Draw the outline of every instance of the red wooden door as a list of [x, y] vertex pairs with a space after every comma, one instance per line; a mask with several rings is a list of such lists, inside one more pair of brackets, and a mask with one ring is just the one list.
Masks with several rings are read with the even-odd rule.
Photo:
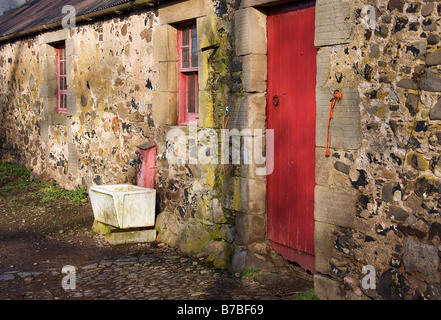
[[268, 49], [267, 128], [274, 129], [274, 169], [271, 175], [267, 176], [267, 211], [268, 217], [267, 232], [273, 248], [289, 260], [298, 262], [303, 267], [314, 272], [314, 213], [315, 159], [315, 129], [316, 113], [315, 96], [316, 74], [316, 49], [314, 45], [315, 7], [313, 2], [281, 7], [270, 10], [267, 21]]

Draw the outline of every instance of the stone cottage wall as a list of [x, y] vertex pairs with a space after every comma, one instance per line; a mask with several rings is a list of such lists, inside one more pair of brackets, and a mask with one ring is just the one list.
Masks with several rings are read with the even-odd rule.
[[[157, 77], [151, 62], [151, 40], [147, 35], [154, 22], [154, 13], [144, 12], [96, 22], [86, 25], [79, 25], [73, 29], [48, 32], [29, 39], [19, 40], [1, 46], [2, 108], [4, 125], [2, 129], [3, 159], [14, 159], [32, 169], [34, 178], [53, 179], [65, 188], [73, 188], [84, 185], [131, 182], [135, 176], [136, 146], [143, 143], [148, 137], [157, 140], [156, 135], [160, 135], [160, 128], [149, 128], [148, 123], [152, 124], [151, 105], [152, 87]], [[65, 40], [66, 45], [68, 84], [68, 114], [55, 113], [54, 53], [52, 44]]]
[[[176, 7], [158, 5], [159, 26], [153, 31], [154, 47], [154, 59], [161, 60], [160, 64], [169, 70], [174, 68], [175, 54], [172, 46], [165, 47], [155, 43], [159, 39], [168, 38], [173, 44], [173, 25], [177, 20], [196, 18], [198, 35], [199, 57], [199, 113], [198, 142], [203, 151], [210, 135], [219, 142], [215, 156], [218, 160], [218, 164], [206, 164], [188, 165], [194, 174], [205, 176], [205, 180], [200, 189], [195, 189], [198, 185], [192, 183], [192, 201], [198, 205], [191, 220], [182, 223], [175, 210], [165, 211], [159, 217], [158, 229], [166, 241], [178, 247], [184, 252], [204, 256], [213, 261], [215, 266], [226, 267], [233, 272], [239, 272], [245, 268], [265, 268], [280, 260], [277, 255], [273, 258], [269, 244], [266, 240], [266, 181], [265, 176], [256, 175], [256, 166], [252, 164], [246, 165], [244, 160], [249, 151], [245, 142], [256, 137], [264, 140], [266, 96], [266, 17], [254, 8], [243, 8], [240, 1], [214, 1], [208, 8], [203, 0], [190, 3], [176, 4]], [[232, 138], [227, 142], [229, 156], [224, 159], [226, 163], [222, 163], [222, 156], [226, 151], [220, 142], [224, 138], [222, 129], [237, 130], [241, 144], [238, 149], [232, 143]], [[157, 94], [168, 101], [174, 101], [176, 92], [170, 85], [174, 80], [169, 78], [167, 84], [161, 84]], [[232, 163], [232, 152], [240, 152], [240, 163]], [[179, 10], [180, 6], [192, 5], [192, 11]], [[186, 188], [182, 188], [176, 192], [187, 194]], [[171, 119], [162, 119], [167, 123]]]
[[[325, 20], [316, 22], [316, 44], [318, 48], [317, 105], [317, 151], [315, 229], [316, 266], [315, 287], [320, 297], [332, 299], [367, 299], [372, 298], [401, 299], [439, 299], [440, 280], [439, 276], [440, 224], [440, 173], [438, 167], [440, 148], [439, 130], [440, 126], [439, 106], [440, 87], [439, 20], [441, 9], [437, 3], [428, 1], [317, 1], [317, 15]], [[331, 133], [331, 157], [325, 158], [319, 122], [324, 123], [330, 98], [335, 88], [342, 92], [344, 100], [336, 104]], [[328, 36], [331, 27], [339, 31], [336, 36]], [[372, 25], [367, 17], [373, 13], [374, 19]], [[335, 25], [343, 14], [340, 26]], [[325, 19], [334, 20], [333, 25]]]
[[[244, 168], [240, 165], [220, 164], [220, 146], [221, 129], [225, 128], [225, 113], [227, 106], [232, 109], [228, 128], [264, 128], [265, 79], [251, 79], [251, 71], [242, 79], [242, 65], [257, 65], [263, 56], [251, 56], [252, 51], [236, 54], [234, 26], [235, 12], [241, 3], [234, 1], [191, 0], [184, 2], [168, 3], [95, 19], [85, 23], [78, 23], [75, 28], [50, 31], [27, 38], [0, 44], [0, 97], [2, 124], [0, 133], [3, 160], [16, 161], [32, 169], [32, 179], [53, 179], [66, 188], [104, 184], [135, 183], [138, 163], [137, 146], [152, 140], [157, 144], [155, 187], [157, 191], [157, 228], [162, 241], [181, 249], [183, 253], [205, 256], [218, 267], [227, 268], [232, 255], [237, 256], [231, 269], [238, 271], [253, 264], [266, 265], [263, 257], [256, 258], [245, 250], [248, 245], [259, 251], [268, 252], [268, 244], [264, 244], [266, 219], [265, 210], [264, 177], [255, 178], [254, 168]], [[197, 129], [177, 126], [177, 24], [192, 19], [197, 22], [199, 58], [199, 125]], [[68, 85], [67, 114], [57, 114], [56, 99], [53, 93], [56, 86], [54, 65], [55, 57], [54, 45], [63, 40], [66, 46]], [[218, 156], [218, 164], [185, 161], [171, 162], [168, 155], [178, 151], [182, 141], [190, 157], [205, 147], [212, 137], [219, 145], [214, 156]], [[169, 132], [182, 132], [184, 141], [170, 138]], [[254, 17], [247, 12], [248, 28]], [[247, 111], [260, 109], [259, 113]]]
[[[157, 228], [163, 240], [187, 253], [209, 257], [217, 266], [237, 271], [247, 267], [266, 267], [266, 261], [280, 261], [266, 239], [266, 179], [255, 174], [255, 166], [190, 163], [169, 163], [166, 151], [174, 152], [177, 144], [167, 143], [167, 133], [176, 128], [177, 77], [176, 24], [189, 19], [196, 19], [198, 31], [200, 123], [195, 136], [187, 129], [183, 130], [187, 145], [194, 152], [213, 136], [221, 137], [226, 107], [231, 107], [228, 128], [265, 129], [266, 96], [266, 10], [264, 6], [278, 4], [270, 0], [215, 1], [189, 0], [94, 20], [70, 30], [54, 31], [0, 45], [0, 86], [2, 159], [17, 161], [32, 169], [35, 179], [54, 179], [67, 188], [96, 184], [136, 182], [137, 146], [149, 140], [157, 142], [156, 182], [158, 205]], [[441, 196], [440, 143], [441, 50], [438, 21], [441, 15], [441, 7], [430, 1], [365, 1], [317, 0], [316, 5], [317, 86], [315, 222], [315, 289], [322, 299], [403, 299], [440, 298], [439, 258], [441, 225], [439, 210]], [[68, 113], [63, 116], [54, 114], [51, 93], [53, 78], [51, 45], [61, 40], [66, 41], [69, 74]], [[342, 91], [343, 99], [336, 104], [331, 127], [331, 157], [324, 156], [328, 107], [334, 90]]]

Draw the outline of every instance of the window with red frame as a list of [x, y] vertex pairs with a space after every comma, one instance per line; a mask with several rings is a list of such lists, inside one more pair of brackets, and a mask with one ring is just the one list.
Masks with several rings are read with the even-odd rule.
[[64, 44], [59, 46], [55, 47], [56, 53], [57, 80], [57, 93], [56, 91], [57, 99], [57, 113], [67, 113], [67, 92], [66, 69], [66, 61], [65, 48]]
[[179, 68], [179, 112], [178, 123], [185, 125], [197, 124], [198, 118], [198, 101], [197, 97], [198, 93], [198, 60], [196, 23], [182, 25], [178, 30], [178, 46]]

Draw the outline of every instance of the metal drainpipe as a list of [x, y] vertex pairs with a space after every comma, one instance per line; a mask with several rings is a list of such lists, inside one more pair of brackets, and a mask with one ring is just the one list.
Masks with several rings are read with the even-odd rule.
[[[162, 0], [136, 0], [109, 8], [76, 17], [75, 21], [77, 23], [91, 20], [98, 17], [102, 17], [109, 14], [115, 13], [119, 13], [133, 9], [141, 7], [144, 5], [152, 7]], [[62, 25], [62, 20], [57, 22], [53, 23], [32, 28], [12, 34], [0, 37], [0, 42], [8, 41], [19, 37], [26, 36], [36, 33], [50, 30], [60, 28]]]

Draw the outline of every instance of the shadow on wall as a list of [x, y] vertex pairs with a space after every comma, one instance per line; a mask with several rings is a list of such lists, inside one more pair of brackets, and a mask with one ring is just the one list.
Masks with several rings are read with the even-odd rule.
[[[28, 168], [31, 161], [23, 152], [37, 156], [37, 150], [29, 150], [33, 147], [38, 146], [38, 143], [34, 144], [30, 144], [29, 137], [32, 133], [39, 135], [38, 117], [29, 122], [25, 121], [27, 117], [27, 110], [30, 110], [31, 91], [35, 89], [34, 76], [26, 73], [26, 68], [21, 66], [25, 51], [25, 47], [30, 45], [26, 42], [20, 41], [14, 47], [14, 57], [0, 57], [0, 68], [4, 70], [10, 69], [1, 76], [3, 85], [0, 89], [1, 120], [2, 124], [0, 131], [0, 146], [1, 152], [0, 156], [4, 160], [17, 162], [21, 164], [26, 164]], [[37, 112], [40, 113], [39, 107], [41, 103], [36, 103]], [[29, 89], [24, 87], [26, 83], [29, 84]], [[16, 128], [24, 128], [19, 130]]]

